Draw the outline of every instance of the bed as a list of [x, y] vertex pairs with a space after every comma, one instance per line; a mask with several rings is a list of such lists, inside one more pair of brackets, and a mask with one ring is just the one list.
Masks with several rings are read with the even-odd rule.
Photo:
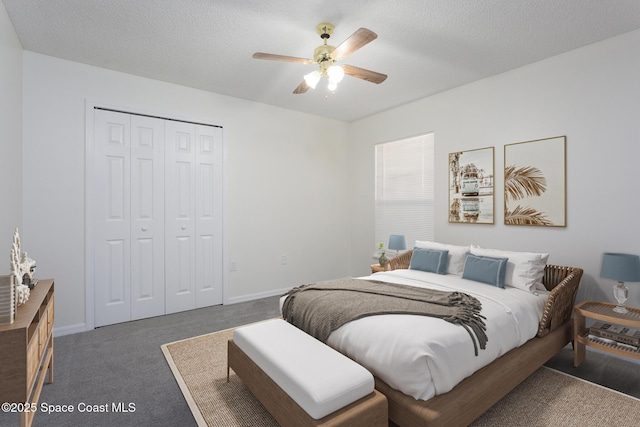
[[[538, 288], [526, 292], [506, 286], [502, 289], [448, 274], [418, 271], [410, 267], [414, 251], [409, 251], [389, 261], [392, 270], [359, 279], [402, 284], [421, 287], [424, 281], [427, 287], [445, 290], [456, 288], [481, 300], [483, 305], [483, 314], [487, 314], [486, 327], [489, 340], [486, 348], [475, 355], [468, 334], [456, 325], [431, 317], [393, 314], [367, 317], [349, 323], [331, 333], [326, 343], [344, 353], [372, 371], [376, 379], [376, 388], [387, 397], [389, 404], [389, 418], [400, 426], [435, 426], [468, 425], [566, 345], [572, 338], [570, 317], [582, 272], [579, 268], [545, 265], [541, 267]], [[427, 346], [421, 334], [426, 330], [436, 335]], [[407, 336], [418, 336], [419, 349], [411, 341], [404, 341]], [[396, 330], [384, 336], [385, 323]]]

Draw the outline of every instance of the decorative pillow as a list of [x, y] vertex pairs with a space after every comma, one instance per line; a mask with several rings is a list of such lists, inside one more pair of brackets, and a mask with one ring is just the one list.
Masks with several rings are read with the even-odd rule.
[[463, 271], [465, 258], [469, 250], [469, 246], [460, 246], [428, 241], [415, 241], [415, 247], [420, 248], [424, 248], [440, 250], [447, 250], [449, 251], [447, 266], [447, 273], [460, 275]]
[[542, 253], [537, 253], [506, 251], [494, 249], [481, 248], [481, 247], [472, 245], [470, 251], [471, 254], [482, 256], [503, 257], [508, 258], [505, 280], [505, 285], [515, 287], [530, 292], [534, 292], [537, 290], [545, 290], [542, 280], [544, 273], [544, 269], [550, 254]]
[[508, 258], [500, 258], [484, 256], [478, 256], [470, 254], [466, 256], [462, 278], [490, 284], [504, 289], [505, 281], [506, 266]]
[[409, 269], [418, 270], [446, 275], [448, 255], [448, 250], [440, 250], [415, 247], [413, 251], [410, 263]]

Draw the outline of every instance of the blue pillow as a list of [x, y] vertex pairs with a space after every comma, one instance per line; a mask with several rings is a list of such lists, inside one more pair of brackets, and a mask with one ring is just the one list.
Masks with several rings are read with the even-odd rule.
[[502, 288], [504, 289], [506, 269], [508, 258], [500, 258], [483, 256], [479, 256], [471, 254], [467, 254], [464, 266], [462, 277], [463, 278], [489, 284]]
[[415, 247], [413, 251], [410, 263], [409, 269], [418, 270], [440, 274], [446, 274], [448, 257], [448, 250], [440, 250]]

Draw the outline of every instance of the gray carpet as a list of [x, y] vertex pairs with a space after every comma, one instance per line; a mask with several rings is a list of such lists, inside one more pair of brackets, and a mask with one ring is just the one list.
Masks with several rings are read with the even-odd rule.
[[[163, 344], [278, 316], [278, 296], [244, 303], [212, 307], [100, 328], [92, 331], [55, 338], [54, 354], [54, 383], [44, 385], [40, 402], [49, 405], [73, 405], [74, 413], [36, 413], [33, 426], [70, 426], [89, 425], [97, 427], [106, 426], [196, 426], [195, 421], [160, 349]], [[640, 398], [640, 371], [638, 364], [590, 352], [585, 362], [578, 368], [573, 368], [572, 353], [569, 346], [548, 363], [550, 367], [600, 384], [633, 396]], [[0, 426], [19, 425], [17, 415], [0, 413]], [[108, 407], [109, 412], [78, 412], [79, 403], [90, 405], [101, 405], [97, 409]], [[116, 413], [111, 410], [114, 403], [128, 408], [130, 403], [134, 404], [135, 412]]]

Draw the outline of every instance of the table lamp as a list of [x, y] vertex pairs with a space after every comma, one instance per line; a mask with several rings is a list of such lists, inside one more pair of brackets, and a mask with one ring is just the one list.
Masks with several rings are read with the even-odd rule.
[[406, 242], [406, 237], [403, 235], [390, 235], [388, 249], [392, 250], [396, 250], [396, 256], [398, 252], [400, 250], [406, 250], [407, 247]]
[[612, 311], [619, 313], [626, 313], [629, 311], [623, 306], [628, 297], [628, 289], [623, 282], [640, 282], [640, 257], [637, 255], [618, 253], [604, 253], [603, 256], [600, 277], [616, 280], [618, 283], [613, 288], [615, 300], [619, 303]]

